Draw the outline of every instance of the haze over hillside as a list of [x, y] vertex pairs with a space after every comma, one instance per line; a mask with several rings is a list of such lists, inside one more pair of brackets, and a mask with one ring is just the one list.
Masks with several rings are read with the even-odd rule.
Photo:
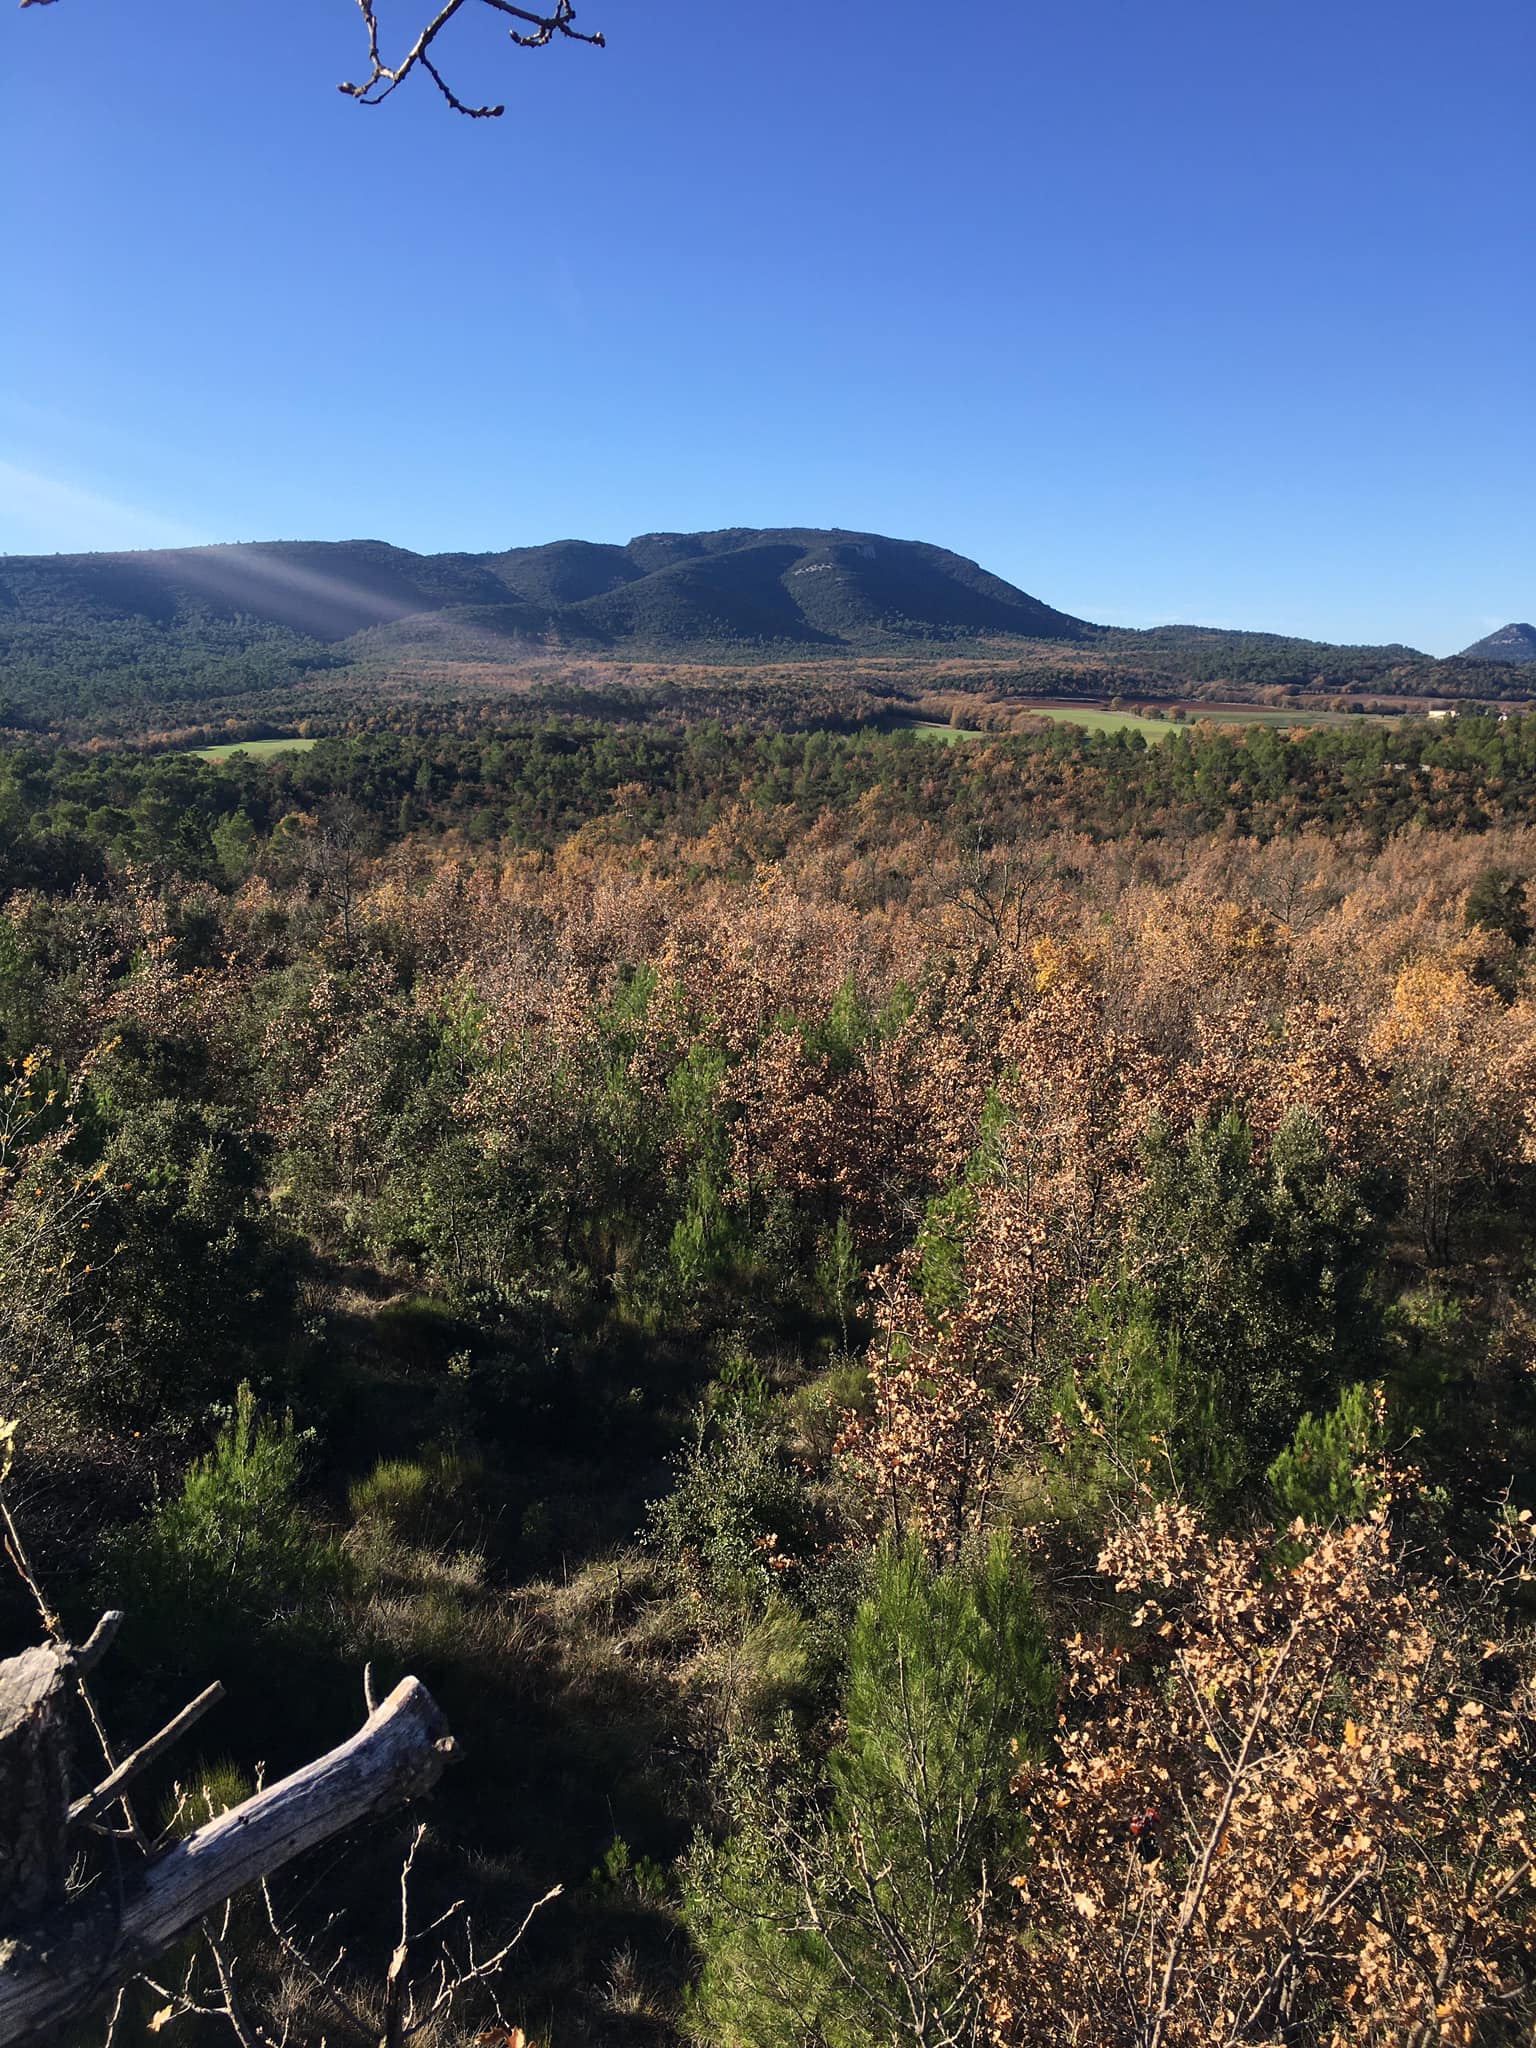
[[732, 528], [709, 533], [644, 533], [623, 546], [571, 540], [501, 551], [423, 555], [380, 541], [274, 542], [121, 553], [0, 557], [0, 727], [81, 735], [181, 729], [195, 716], [275, 719], [358, 708], [376, 691], [548, 689], [559, 667], [561, 703], [620, 663], [685, 669], [695, 711], [700, 668], [720, 668], [710, 715], [736, 715], [756, 687], [740, 679], [747, 665], [818, 665], [815, 685], [777, 718], [860, 720], [887, 694], [911, 696], [944, 665], [987, 666], [956, 685], [1005, 696], [1216, 696], [1282, 689], [1317, 701], [1359, 690], [1398, 696], [1510, 694], [1519, 687], [1488, 662], [1442, 663], [1403, 645], [1336, 647], [1283, 635], [1171, 625], [1143, 631], [1102, 627], [1057, 609], [954, 552], [926, 543], [846, 530]]
[[759, 643], [819, 649], [988, 636], [1076, 639], [1095, 631], [943, 548], [875, 535], [806, 529], [732, 529], [710, 534], [642, 534], [623, 547], [572, 540], [484, 554], [419, 555], [380, 541], [267, 543], [109, 555], [0, 558], [0, 605], [23, 618], [137, 617], [164, 624], [197, 612], [215, 619], [252, 618], [332, 643], [363, 630], [436, 617], [440, 637], [455, 627], [507, 642], [590, 646]]

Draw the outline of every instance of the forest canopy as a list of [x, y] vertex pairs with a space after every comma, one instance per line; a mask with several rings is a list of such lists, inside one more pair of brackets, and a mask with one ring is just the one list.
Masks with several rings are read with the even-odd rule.
[[[431, 1800], [427, 1835], [390, 1822], [323, 1881], [301, 1871], [167, 1984], [127, 1993], [131, 2023], [207, 2031], [233, 1953], [249, 2025], [374, 2040], [404, 1851], [427, 1923], [466, 1896], [490, 1954], [555, 1882], [566, 1887], [444, 2038], [771, 2048], [1167, 2043], [1518, 2042], [1535, 2014], [1531, 1596], [1536, 1332], [1536, 719], [1090, 733], [1068, 726], [967, 740], [400, 710], [269, 759], [15, 747], [0, 758], [0, 1414], [19, 1425], [7, 1499], [63, 1612], [129, 1610], [101, 1695], [114, 1720], [144, 1727], [217, 1676], [229, 1697], [178, 1781], [206, 1813], [333, 1742], [354, 1718], [359, 1670], [429, 1682], [467, 1755]], [[7, 1582], [0, 1625], [27, 1639], [26, 1589]]]

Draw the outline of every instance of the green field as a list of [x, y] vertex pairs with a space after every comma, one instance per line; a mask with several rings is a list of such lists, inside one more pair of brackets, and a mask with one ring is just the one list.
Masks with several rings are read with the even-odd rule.
[[317, 738], [275, 738], [221, 744], [187, 751], [195, 753], [197, 757], [209, 761], [225, 760], [236, 753], [244, 753], [256, 758], [265, 758], [280, 754], [307, 751], [317, 744]]
[[957, 728], [933, 721], [912, 720], [898, 722], [889, 729], [896, 732], [905, 732], [944, 744], [950, 744], [966, 739], [983, 736], [978, 730]]
[[[1323, 710], [1279, 709], [1273, 707], [1190, 703], [1183, 706], [1185, 719], [1149, 718], [1128, 709], [1112, 710], [1094, 704], [1059, 700], [1055, 701], [1022, 701], [1009, 706], [1056, 722], [1076, 725], [1095, 733], [1139, 731], [1148, 742], [1162, 741], [1173, 733], [1198, 721], [1233, 727], [1262, 725], [1279, 728], [1350, 724], [1365, 716], [1378, 720], [1383, 714], [1349, 714]], [[972, 729], [955, 728], [933, 721], [910, 720], [897, 723], [892, 729], [947, 743], [984, 735]]]
[[1148, 720], [1125, 711], [1114, 711], [1088, 706], [1031, 703], [1019, 707], [1055, 721], [1074, 724], [1099, 733], [1139, 730], [1150, 741], [1163, 740], [1178, 727], [1165, 720]]
[[[1095, 732], [1107, 732], [1135, 728], [1143, 731], [1149, 740], [1165, 739], [1176, 727], [1166, 722], [1145, 720], [1123, 712], [1112, 712], [1086, 706], [1051, 705], [1031, 703], [1010, 708], [1029, 711], [1058, 722], [1069, 722]], [[986, 736], [977, 729], [956, 728], [932, 721], [903, 721], [889, 729], [945, 744]]]
[[1138, 730], [1149, 740], [1165, 738], [1174, 730], [1202, 721], [1225, 727], [1262, 725], [1277, 728], [1289, 728], [1344, 725], [1366, 718], [1379, 719], [1383, 714], [1349, 714], [1326, 710], [1284, 709], [1257, 706], [1184, 704], [1184, 720], [1150, 719], [1128, 710], [1114, 711], [1090, 707], [1034, 702], [1020, 707], [1057, 721], [1079, 724], [1095, 732]]

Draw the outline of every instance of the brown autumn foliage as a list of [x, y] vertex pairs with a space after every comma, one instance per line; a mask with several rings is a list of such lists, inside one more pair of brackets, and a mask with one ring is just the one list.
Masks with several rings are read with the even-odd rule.
[[[635, 837], [632, 787], [548, 853], [416, 838], [326, 873], [272, 841], [231, 889], [127, 873], [60, 899], [17, 893], [2, 912], [22, 945], [50, 962], [36, 1029], [103, 1121], [178, 1088], [249, 1120], [271, 1207], [322, 1263], [372, 1260], [385, 1291], [443, 1299], [512, 1350], [530, 1297], [557, 1334], [610, 1313], [627, 1338], [666, 1315], [701, 1359], [736, 1316], [786, 1383], [831, 1361], [849, 1412], [793, 1441], [815, 1504], [791, 1570], [777, 1529], [753, 1536], [756, 1577], [791, 1602], [828, 1554], [895, 1530], [950, 1566], [999, 1525], [1033, 1536], [1042, 1597], [1061, 1626], [1062, 1716], [1052, 1746], [1017, 1761], [1032, 1850], [979, 1895], [994, 2029], [1003, 2047], [1188, 2048], [1202, 2042], [1491, 2044], [1530, 2038], [1530, 1659], [1521, 1631], [1530, 1525], [1500, 1523], [1491, 1558], [1449, 1566], [1411, 1513], [1286, 1532], [1201, 1522], [1175, 1495], [1143, 1505], [1102, 1547], [1035, 1526], [1063, 1366], [1078, 1363], [1077, 1318], [1120, 1263], [1146, 1190], [1151, 1137], [1177, 1147], [1229, 1109], [1241, 1112], [1261, 1169], [1298, 1116], [1317, 1132], [1331, 1172], [1383, 1218], [1378, 1281], [1394, 1307], [1429, 1293], [1461, 1317], [1458, 1361], [1424, 1401], [1425, 1424], [1479, 1438], [1447, 1479], [1468, 1522], [1518, 1449], [1536, 1344], [1527, 1228], [1536, 1155], [1536, 991], [1508, 940], [1465, 926], [1466, 892], [1484, 867], [1536, 868], [1536, 832], [1410, 833], [1377, 848], [1343, 835], [1092, 843], [1042, 811], [1026, 845], [982, 848], [900, 815], [879, 790], [808, 823], [785, 806], [728, 801], [702, 830]], [[73, 1130], [37, 1102], [38, 1063], [0, 1102], [0, 1256], [47, 1274], [38, 1327], [62, 1328], [98, 1188], [68, 1156]], [[679, 1192], [715, 1140], [709, 1187], [736, 1263], [687, 1290], [668, 1256]], [[841, 1224], [856, 1256], [854, 1316], [817, 1296], [816, 1249]], [[402, 1216], [415, 1171], [452, 1147], [465, 1168]], [[687, 1616], [689, 1658], [715, 1653], [729, 1616]], [[1441, 1370], [1416, 1328], [1393, 1340], [1415, 1370]]]
[[1077, 1633], [1067, 1642], [1060, 1736], [1049, 1758], [1022, 1766], [1015, 1787], [1031, 1824], [1031, 1861], [1013, 1880], [1015, 1920], [997, 1937], [992, 2018], [1002, 2044], [1071, 2043], [1083, 2048], [1216, 2048], [1216, 2044], [1316, 2042], [1335, 2048], [1410, 2048], [1524, 2038], [1532, 2013], [1536, 1694], [1529, 1636], [1510, 1637], [1510, 1596], [1532, 1583], [1531, 1515], [1502, 1519], [1488, 1553], [1446, 1580], [1406, 1555], [1384, 1508], [1351, 1526], [1212, 1538], [1185, 1506], [1152, 1505], [1104, 1544], [1097, 1568], [1135, 1607], [1115, 1633]]

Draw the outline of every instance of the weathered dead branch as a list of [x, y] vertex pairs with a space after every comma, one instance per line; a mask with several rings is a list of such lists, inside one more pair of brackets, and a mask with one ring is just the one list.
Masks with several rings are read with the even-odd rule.
[[[12, 1882], [4, 1918], [20, 1924], [47, 1902], [53, 1909], [0, 1935], [0, 2042], [14, 2048], [94, 2004], [228, 1899], [362, 1820], [410, 1799], [434, 1784], [454, 1749], [443, 1717], [419, 1680], [405, 1678], [347, 1742], [220, 1816], [141, 1869], [110, 1898], [101, 1887], [75, 1906], [60, 1902], [64, 1872], [59, 1860], [68, 1816], [59, 1736], [68, 1653], [51, 1645], [0, 1665], [0, 1700], [16, 1703], [9, 1726], [34, 1730], [26, 1750], [17, 1749], [19, 1781], [33, 1786], [32, 1806], [49, 1829], [40, 1855], [23, 1857], [24, 1883]], [[12, 1862], [16, 1809], [5, 1805], [6, 1865]], [[116, 1795], [103, 1785], [87, 1804]]]
[[71, 1805], [68, 1816], [71, 1824], [81, 1824], [93, 1820], [115, 1799], [130, 1780], [165, 1752], [205, 1714], [225, 1696], [222, 1682], [215, 1681], [179, 1712], [171, 1721], [119, 1763], [93, 1791]]

